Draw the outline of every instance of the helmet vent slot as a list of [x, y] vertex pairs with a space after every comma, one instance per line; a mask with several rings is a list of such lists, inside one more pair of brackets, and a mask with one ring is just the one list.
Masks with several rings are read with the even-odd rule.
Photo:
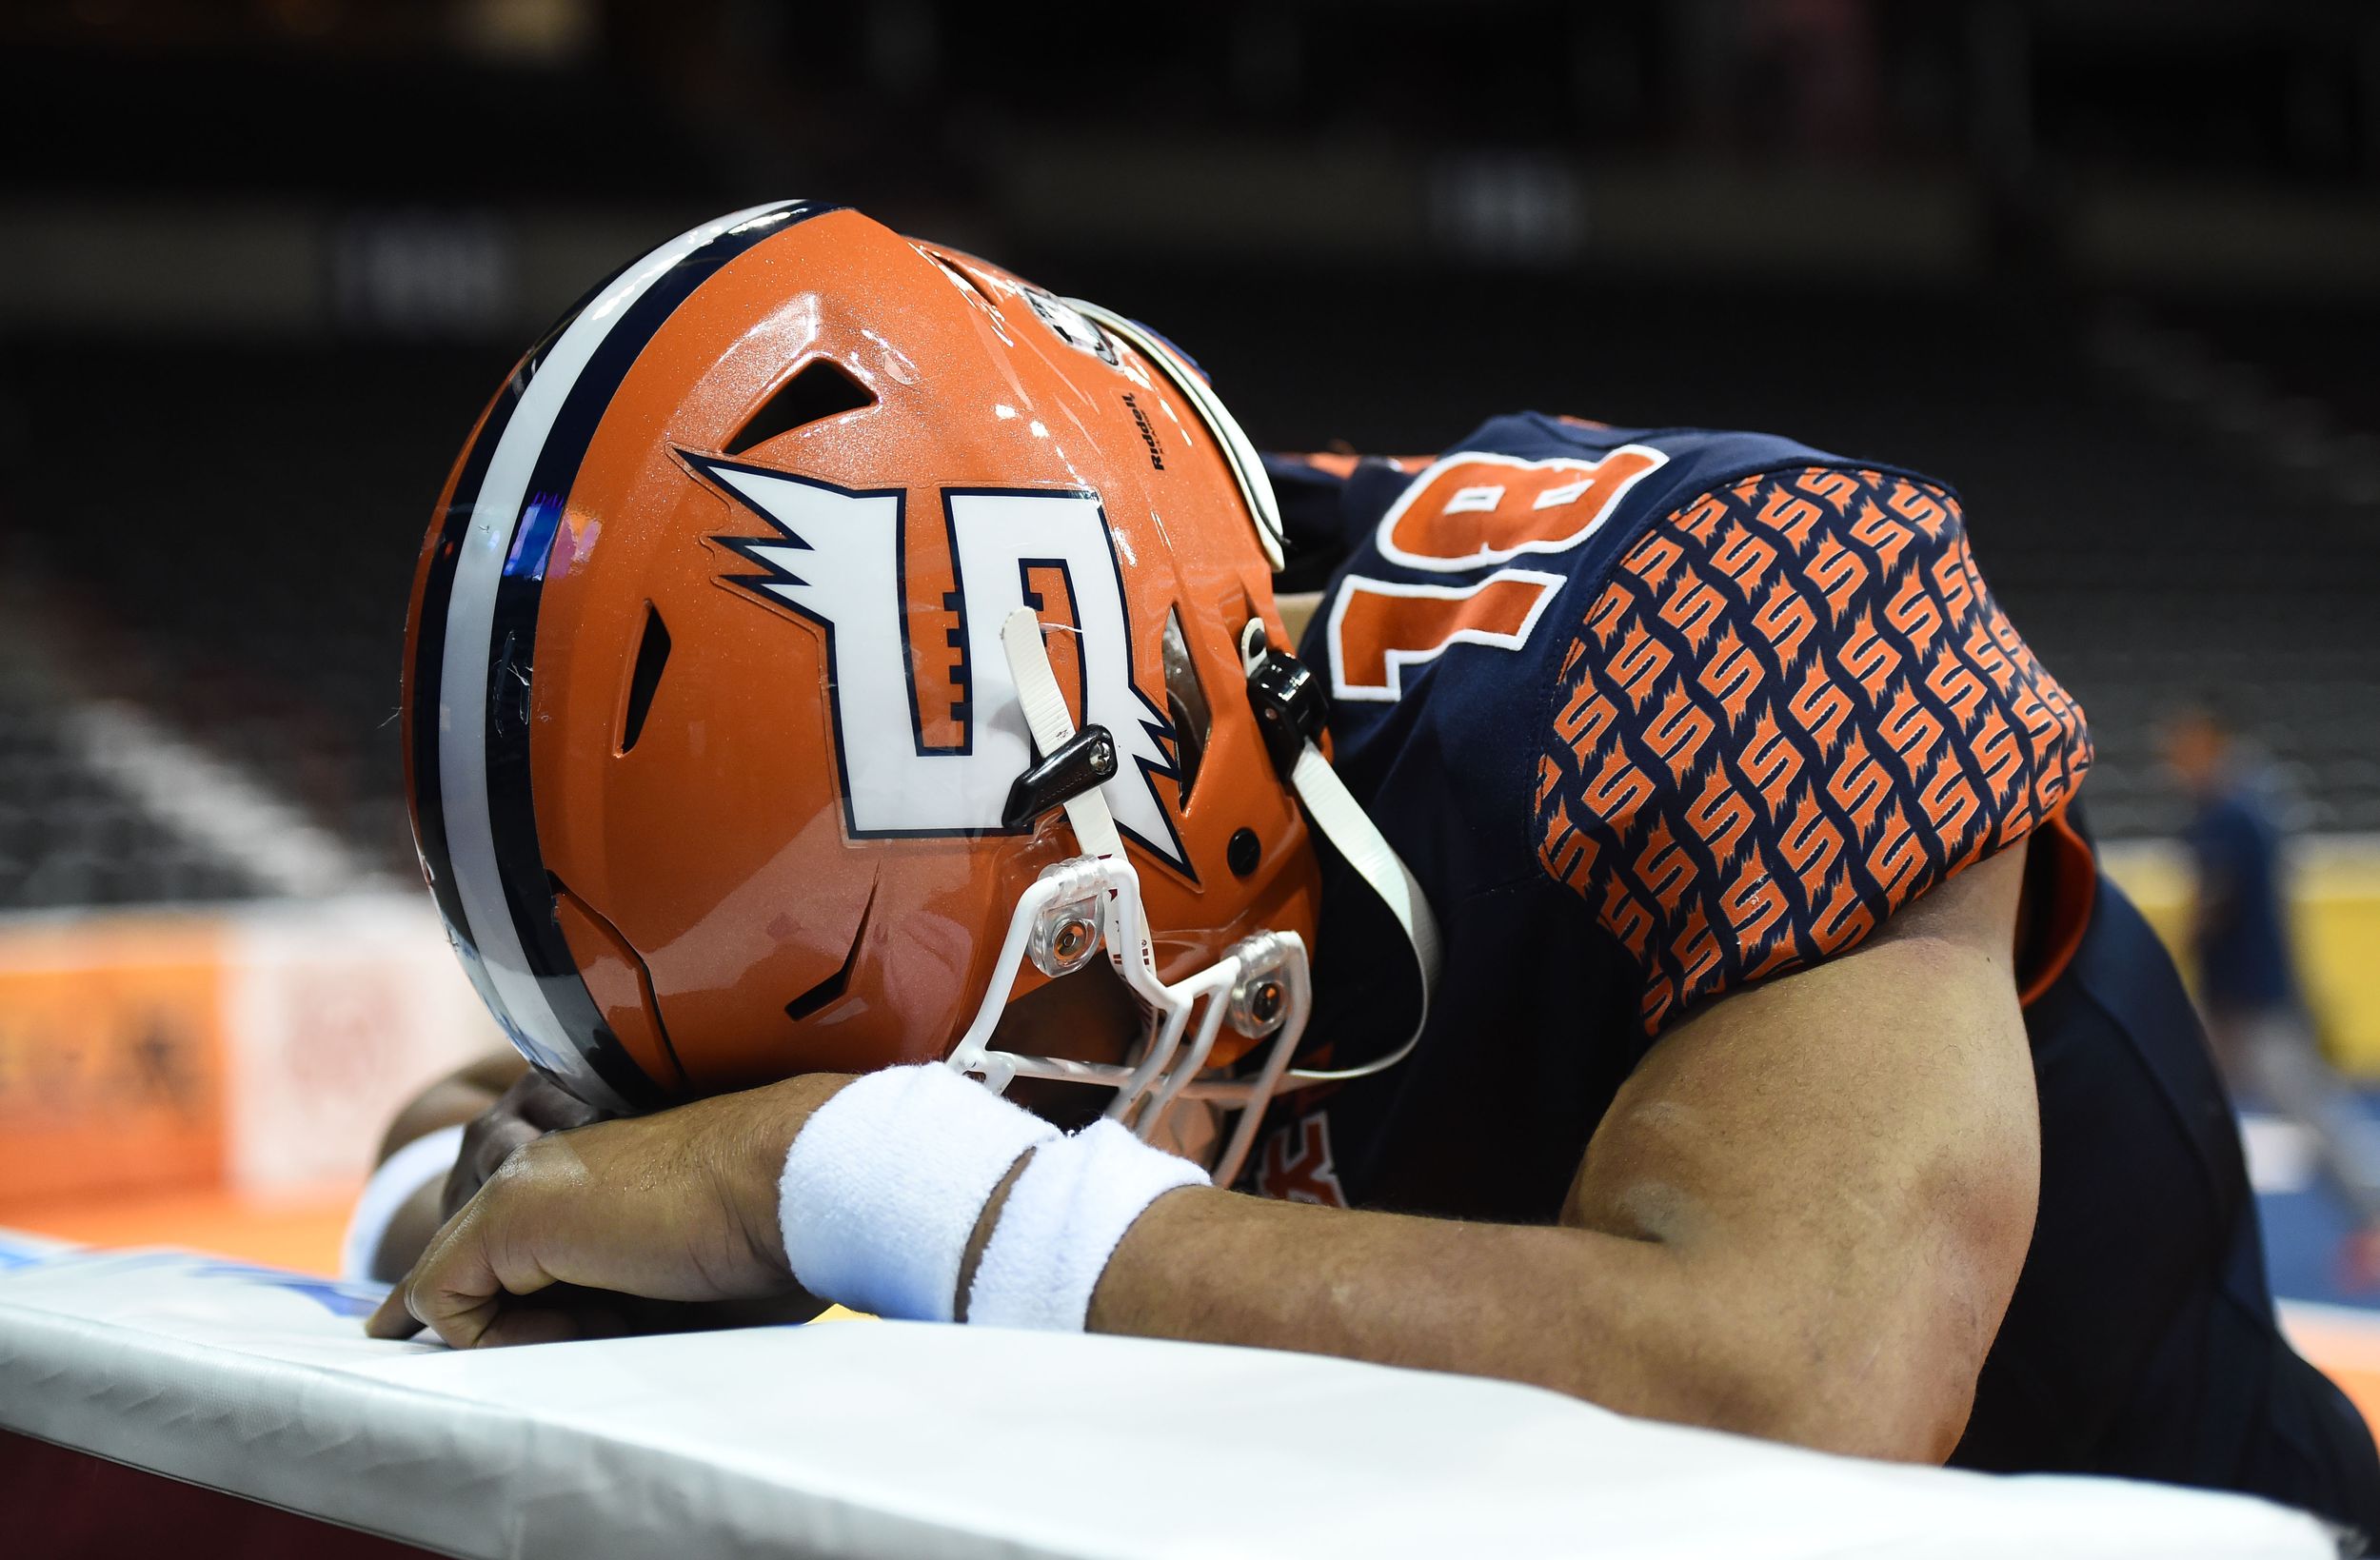
[[1169, 611], [1162, 634], [1161, 648], [1168, 715], [1173, 731], [1180, 806], [1186, 811], [1212, 729], [1212, 713], [1176, 609]]
[[936, 265], [961, 287], [972, 295], [974, 300], [997, 317], [999, 313], [999, 303], [971, 273], [936, 252], [921, 248], [920, 252]]
[[725, 455], [737, 456], [771, 439], [818, 421], [875, 405], [876, 397], [833, 362], [823, 358], [813, 360], [780, 386], [723, 448]]
[[863, 907], [843, 964], [832, 974], [783, 1006], [788, 1018], [796, 1022], [806, 1020], [843, 996], [867, 932], [875, 890], [871, 886], [868, 901]]
[[640, 738], [670, 652], [671, 639], [658, 609], [648, 602], [643, 634], [636, 656], [624, 712], [618, 752], [623, 755], [633, 749]]

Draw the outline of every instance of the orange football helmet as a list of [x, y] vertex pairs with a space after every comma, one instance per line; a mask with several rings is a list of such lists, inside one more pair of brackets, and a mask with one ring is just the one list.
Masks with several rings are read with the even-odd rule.
[[[1280, 524], [1257, 455], [1192, 365], [1140, 326], [831, 206], [783, 202], [736, 213], [668, 242], [598, 288], [525, 358], [477, 425], [441, 499], [414, 581], [405, 678], [407, 790], [424, 870], [470, 977], [523, 1055], [583, 1099], [618, 1111], [786, 1077], [946, 1057], [1000, 1088], [1015, 1074], [1101, 1082], [1144, 1135], [1176, 1097], [1259, 1106], [1282, 1080], [1304, 1021], [1319, 872], [1288, 775], [1305, 737], [1271, 586]], [[1004, 1054], [989, 1043], [1003, 1008], [1102, 948], [1149, 1019], [1140, 1049], [1121, 1065]], [[1247, 1108], [1223, 1162], [1237, 1165], [1259, 1111]]]

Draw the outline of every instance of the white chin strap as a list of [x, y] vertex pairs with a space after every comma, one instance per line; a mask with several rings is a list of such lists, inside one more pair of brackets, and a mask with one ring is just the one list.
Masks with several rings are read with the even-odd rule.
[[[1270, 1099], [1286, 1090], [1370, 1076], [1402, 1061], [1420, 1037], [1439, 966], [1438, 928], [1418, 883], [1310, 741], [1291, 772], [1290, 782], [1315, 825], [1381, 898], [1405, 932], [1420, 978], [1420, 1000], [1412, 1033], [1395, 1052], [1362, 1065], [1329, 1072], [1290, 1069], [1313, 1004], [1307, 948], [1295, 932], [1261, 931], [1235, 942], [1217, 961], [1168, 984], [1158, 974], [1140, 880], [1103, 795], [1103, 781], [1062, 803], [1082, 854], [1048, 868], [1020, 896], [978, 1013], [947, 1060], [1000, 1094], [1018, 1076], [1094, 1084], [1116, 1092], [1105, 1113], [1146, 1140], [1165, 1129], [1176, 1105], [1186, 1100], [1239, 1113], [1228, 1140], [1211, 1160], [1215, 1181], [1227, 1187], [1237, 1179]], [[1024, 958], [1054, 977], [1079, 970], [1100, 947], [1148, 1017], [1141, 1050], [1131, 1064], [1094, 1063], [991, 1050], [990, 1042]], [[1002, 622], [1002, 643], [1030, 733], [1041, 755], [1055, 753], [1077, 735], [1032, 610], [1020, 607]], [[1227, 1076], [1207, 1063], [1225, 1021], [1245, 1037], [1268, 1040], [1257, 1064]], [[1241, 651], [1251, 662], [1264, 653], [1261, 623], [1252, 622]]]

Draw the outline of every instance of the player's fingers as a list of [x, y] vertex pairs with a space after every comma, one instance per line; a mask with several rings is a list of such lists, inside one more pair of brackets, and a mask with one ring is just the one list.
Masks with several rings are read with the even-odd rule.
[[583, 1126], [604, 1118], [604, 1114], [582, 1101], [534, 1071], [524, 1077], [509, 1094], [515, 1112], [523, 1119], [543, 1132], [558, 1132]]
[[452, 1270], [427, 1272], [407, 1288], [407, 1303], [413, 1315], [450, 1348], [463, 1349], [477, 1347], [486, 1332], [502, 1315], [504, 1292], [482, 1268], [460, 1276]]
[[489, 1321], [477, 1337], [474, 1347], [503, 1347], [578, 1340], [592, 1335], [586, 1329], [585, 1322], [577, 1313], [567, 1308], [516, 1305], [501, 1312]]
[[395, 1341], [410, 1338], [421, 1330], [421, 1324], [407, 1309], [405, 1296], [406, 1285], [402, 1282], [392, 1289], [364, 1324], [367, 1335], [373, 1338]]
[[430, 1257], [440, 1250], [457, 1224], [457, 1215], [450, 1213], [425, 1247], [409, 1271], [400, 1278], [367, 1320], [365, 1330], [368, 1337], [389, 1340], [408, 1339], [423, 1329], [424, 1321], [412, 1310], [409, 1295], [413, 1285], [429, 1262]]
[[518, 1116], [492, 1109], [468, 1127], [456, 1163], [450, 1170], [442, 1192], [442, 1212], [448, 1219], [463, 1209], [514, 1151], [541, 1136], [541, 1129]]
[[479, 1135], [470, 1156], [471, 1169], [482, 1183], [492, 1177], [511, 1154], [543, 1135], [545, 1130], [520, 1116], [489, 1119], [486, 1131]]
[[563, 1297], [507, 1304], [480, 1335], [477, 1347], [509, 1347], [514, 1345], [620, 1337], [653, 1329], [636, 1326], [619, 1302], [624, 1298], [597, 1291], [574, 1290]]
[[409, 1313], [453, 1348], [475, 1348], [513, 1297], [536, 1293], [556, 1282], [518, 1234], [536, 1221], [542, 1198], [526, 1175], [507, 1175], [487, 1187], [439, 1233], [400, 1289]]

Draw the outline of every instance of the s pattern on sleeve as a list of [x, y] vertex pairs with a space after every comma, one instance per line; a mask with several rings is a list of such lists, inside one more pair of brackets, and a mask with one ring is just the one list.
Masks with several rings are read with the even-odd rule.
[[1818, 467], [1761, 474], [1703, 496], [1659, 522], [1633, 545], [1575, 631], [1562, 662], [1536, 789], [1536, 829], [1542, 870], [1579, 894], [1642, 970], [1641, 1022], [1655, 1036], [1700, 1002], [1854, 948], [1898, 908], [1977, 859], [2024, 837], [2067, 802], [2092, 761], [2084, 713], [2037, 662], [1983, 584], [1954, 496], [1906, 476]]

